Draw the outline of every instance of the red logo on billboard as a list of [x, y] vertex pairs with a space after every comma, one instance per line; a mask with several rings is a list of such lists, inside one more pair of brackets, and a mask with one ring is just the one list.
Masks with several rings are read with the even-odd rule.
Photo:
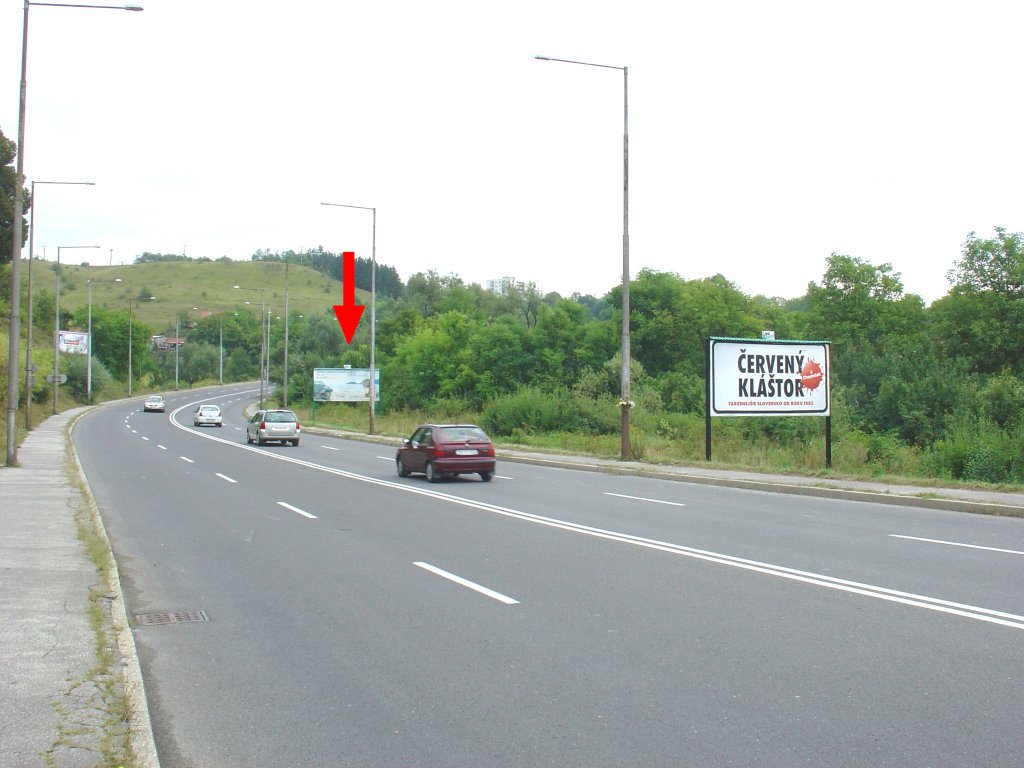
[[808, 360], [802, 368], [800, 373], [802, 385], [805, 389], [812, 390], [816, 389], [821, 383], [823, 376], [821, 368], [819, 364], [812, 360]]

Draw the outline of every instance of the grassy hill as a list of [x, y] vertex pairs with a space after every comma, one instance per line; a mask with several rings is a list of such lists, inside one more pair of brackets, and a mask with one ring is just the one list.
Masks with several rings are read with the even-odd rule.
[[[61, 310], [82, 308], [88, 305], [88, 280], [93, 279], [92, 306], [126, 310], [131, 297], [133, 316], [159, 330], [173, 326], [176, 313], [183, 310], [192, 319], [197, 319], [202, 311], [219, 312], [256, 307], [257, 315], [261, 296], [257, 291], [234, 289], [234, 285], [250, 288], [263, 288], [267, 307], [279, 315], [284, 310], [285, 264], [276, 262], [246, 262], [238, 261], [194, 262], [186, 261], [116, 266], [82, 266], [62, 265], [61, 296]], [[288, 301], [290, 311], [308, 316], [332, 312], [331, 306], [343, 303], [343, 288], [340, 282], [307, 267], [291, 264], [288, 269]], [[34, 265], [33, 286], [52, 293], [55, 287], [54, 264], [36, 261]], [[356, 304], [369, 305], [369, 292], [356, 291]], [[155, 296], [153, 300], [137, 301], [143, 295]], [[121, 277], [122, 283], [111, 282]]]

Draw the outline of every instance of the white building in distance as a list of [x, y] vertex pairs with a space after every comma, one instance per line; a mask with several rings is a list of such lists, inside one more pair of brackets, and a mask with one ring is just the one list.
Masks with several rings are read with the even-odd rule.
[[526, 287], [524, 283], [510, 276], [500, 277], [502, 278], [489, 279], [485, 282], [487, 290], [498, 295], [505, 295], [510, 289], [515, 288], [522, 290]]

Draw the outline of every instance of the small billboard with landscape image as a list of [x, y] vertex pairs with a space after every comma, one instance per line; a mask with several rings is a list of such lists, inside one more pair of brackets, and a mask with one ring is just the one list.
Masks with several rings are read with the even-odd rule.
[[[313, 401], [317, 403], [330, 402], [370, 402], [370, 372], [368, 368], [314, 368]], [[374, 380], [375, 400], [379, 400], [380, 384], [380, 373], [378, 368]]]

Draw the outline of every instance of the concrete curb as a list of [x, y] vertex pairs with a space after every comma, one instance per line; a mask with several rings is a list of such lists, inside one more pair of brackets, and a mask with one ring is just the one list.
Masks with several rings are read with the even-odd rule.
[[[499, 459], [503, 461], [611, 474], [658, 478], [665, 480], [812, 497], [840, 499], [851, 501], [1011, 517], [1024, 517], [1024, 506], [987, 500], [955, 498], [947, 493], [950, 489], [922, 487], [920, 496], [891, 490], [871, 490], [843, 487], [843, 481], [821, 479], [810, 483], [788, 482], [775, 476], [762, 479], [731, 477], [729, 470], [722, 470], [717, 474], [690, 472], [684, 467], [672, 469], [629, 462], [600, 461], [571, 459], [519, 450], [499, 449]], [[303, 428], [303, 432], [351, 439], [398, 447], [401, 439], [380, 435], [372, 435], [314, 426]]]
[[81, 483], [83, 494], [95, 531], [103, 543], [109, 555], [110, 568], [107, 575], [108, 587], [114, 598], [111, 602], [111, 617], [121, 659], [124, 686], [129, 705], [129, 735], [131, 748], [138, 768], [159, 768], [159, 762], [142, 674], [133, 634], [126, 610], [119, 569], [100, 513], [71, 438], [72, 431], [80, 418], [97, 406], [91, 406], [74, 416], [67, 425], [66, 436], [70, 454], [74, 460], [74, 469]]
[[886, 492], [850, 489], [825, 484], [813, 485], [780, 482], [772, 480], [758, 480], [711, 476], [699, 474], [687, 474], [684, 470], [671, 472], [650, 468], [639, 468], [601, 464], [592, 464], [541, 457], [534, 457], [519, 453], [514, 454], [502, 453], [501, 458], [506, 461], [614, 474], [650, 477], [666, 480], [813, 497], [830, 498], [881, 504], [1015, 517], [1024, 517], [1024, 507], [1013, 505], [932, 496], [937, 489], [922, 489], [922, 493], [929, 495], [916, 496]]

